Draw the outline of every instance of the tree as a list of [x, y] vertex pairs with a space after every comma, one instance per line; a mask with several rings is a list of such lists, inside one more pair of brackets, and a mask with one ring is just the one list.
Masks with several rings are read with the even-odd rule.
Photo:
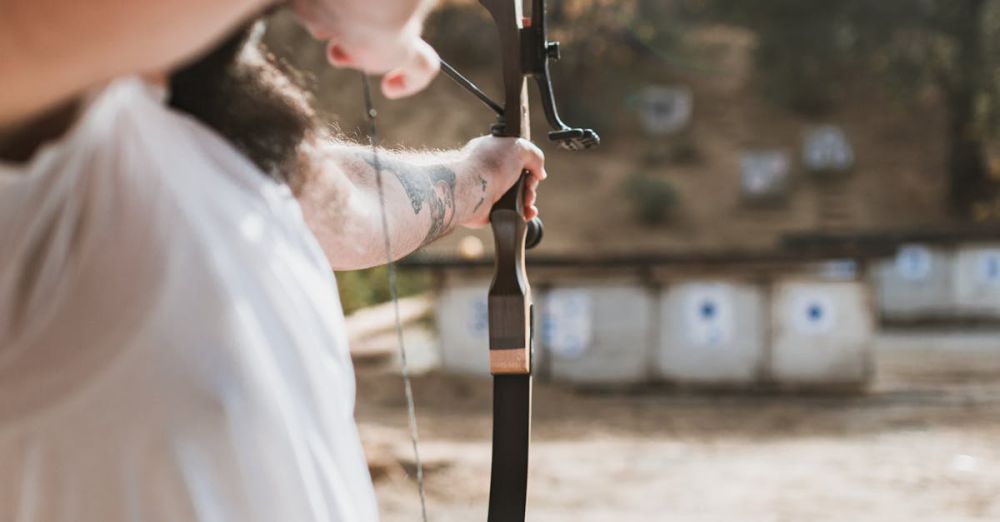
[[807, 3], [797, 0], [757, 0], [749, 2], [714, 1], [707, 4], [716, 14], [755, 31], [758, 36], [758, 68], [765, 87], [793, 109], [807, 113], [821, 113], [833, 104], [833, 93], [848, 71], [864, 68], [891, 84], [898, 85], [902, 79], [913, 93], [929, 85], [940, 91], [949, 116], [945, 136], [948, 141], [949, 204], [956, 217], [971, 218], [975, 204], [997, 198], [997, 185], [990, 177], [984, 150], [985, 140], [995, 132], [1000, 98], [1000, 75], [997, 71], [997, 52], [1000, 48], [1000, 0], [831, 0]]

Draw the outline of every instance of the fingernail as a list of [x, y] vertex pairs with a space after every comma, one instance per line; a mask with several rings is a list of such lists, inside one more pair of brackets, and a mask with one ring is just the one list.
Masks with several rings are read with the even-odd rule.
[[394, 89], [401, 90], [405, 89], [406, 85], [406, 79], [405, 74], [399, 73], [397, 74], [391, 74], [386, 76], [385, 79], [386, 84]]
[[337, 66], [342, 66], [350, 64], [350, 57], [344, 49], [339, 44], [329, 44], [327, 52], [327, 57], [331, 64]]

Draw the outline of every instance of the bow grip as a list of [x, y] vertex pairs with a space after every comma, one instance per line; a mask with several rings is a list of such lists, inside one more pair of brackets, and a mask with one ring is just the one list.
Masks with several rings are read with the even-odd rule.
[[[525, 170], [518, 181], [500, 200], [514, 201], [513, 207], [519, 215], [524, 216], [524, 195], [527, 188], [527, 183], [530, 178], [530, 172]], [[526, 223], [525, 249], [532, 249], [539, 245], [544, 235], [544, 228], [543, 223], [539, 217], [536, 217]]]
[[490, 213], [490, 220], [495, 242], [495, 275], [490, 289], [488, 301], [489, 307], [490, 367], [493, 375], [531, 375], [531, 357], [532, 317], [530, 288], [524, 269], [524, 253], [531, 233], [531, 241], [537, 244], [541, 234], [540, 221], [534, 220], [527, 222], [524, 218], [524, 191], [531, 174], [525, 170], [518, 181], [493, 206]]

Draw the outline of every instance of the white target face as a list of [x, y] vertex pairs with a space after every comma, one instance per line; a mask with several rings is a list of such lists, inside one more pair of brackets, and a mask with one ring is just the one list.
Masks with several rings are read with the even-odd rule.
[[571, 359], [581, 357], [588, 349], [592, 340], [592, 307], [591, 296], [585, 290], [557, 289], [547, 293], [542, 319], [541, 334], [543, 342], [557, 356]]
[[689, 342], [696, 346], [705, 347], [714, 347], [727, 345], [732, 341], [733, 319], [733, 307], [731, 294], [725, 286], [707, 284], [703, 285], [692, 285], [685, 294], [683, 302], [684, 323], [685, 329]]
[[992, 286], [1000, 286], [1000, 249], [983, 250], [979, 255], [977, 261], [977, 278], [981, 284]]
[[833, 300], [829, 295], [819, 292], [801, 292], [792, 299], [791, 309], [787, 312], [791, 314], [793, 326], [798, 333], [806, 335], [822, 335], [830, 333], [836, 324], [836, 309]]
[[790, 170], [790, 162], [786, 152], [779, 150], [755, 150], [744, 153], [740, 160], [741, 176], [741, 189], [744, 196], [750, 198], [763, 198], [782, 194], [786, 191]]
[[488, 337], [489, 318], [488, 309], [488, 302], [484, 293], [481, 297], [471, 298], [468, 300], [467, 309], [469, 313], [467, 317], [469, 332], [473, 337]]
[[933, 266], [933, 258], [930, 250], [926, 247], [919, 245], [909, 245], [900, 248], [897, 254], [895, 262], [897, 272], [902, 279], [916, 282], [925, 280], [930, 276]]
[[639, 93], [638, 100], [639, 122], [646, 132], [653, 135], [661, 135], [674, 133], [684, 128], [691, 119], [693, 108], [693, 98], [690, 89], [683, 87], [648, 86]]
[[851, 146], [843, 130], [835, 126], [823, 125], [811, 129], [806, 132], [803, 142], [803, 161], [808, 170], [817, 171], [825, 170], [842, 171], [850, 169], [854, 162], [854, 154]]

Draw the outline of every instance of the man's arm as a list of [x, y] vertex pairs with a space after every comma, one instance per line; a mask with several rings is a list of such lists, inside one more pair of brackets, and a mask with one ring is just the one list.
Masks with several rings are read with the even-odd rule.
[[[394, 257], [398, 259], [460, 226], [478, 227], [487, 224], [489, 209], [518, 178], [523, 169], [533, 173], [525, 203], [527, 217], [536, 215], [534, 189], [544, 176], [542, 152], [527, 141], [487, 137], [474, 140], [459, 151], [428, 153], [399, 153], [381, 150], [377, 156], [383, 175], [385, 202]], [[296, 189], [307, 222], [321, 244], [333, 269], [344, 270], [364, 268], [385, 263], [384, 233], [382, 228], [381, 209], [374, 167], [376, 161], [370, 148], [342, 143], [329, 142], [316, 145], [303, 152], [312, 172], [304, 173]]]

